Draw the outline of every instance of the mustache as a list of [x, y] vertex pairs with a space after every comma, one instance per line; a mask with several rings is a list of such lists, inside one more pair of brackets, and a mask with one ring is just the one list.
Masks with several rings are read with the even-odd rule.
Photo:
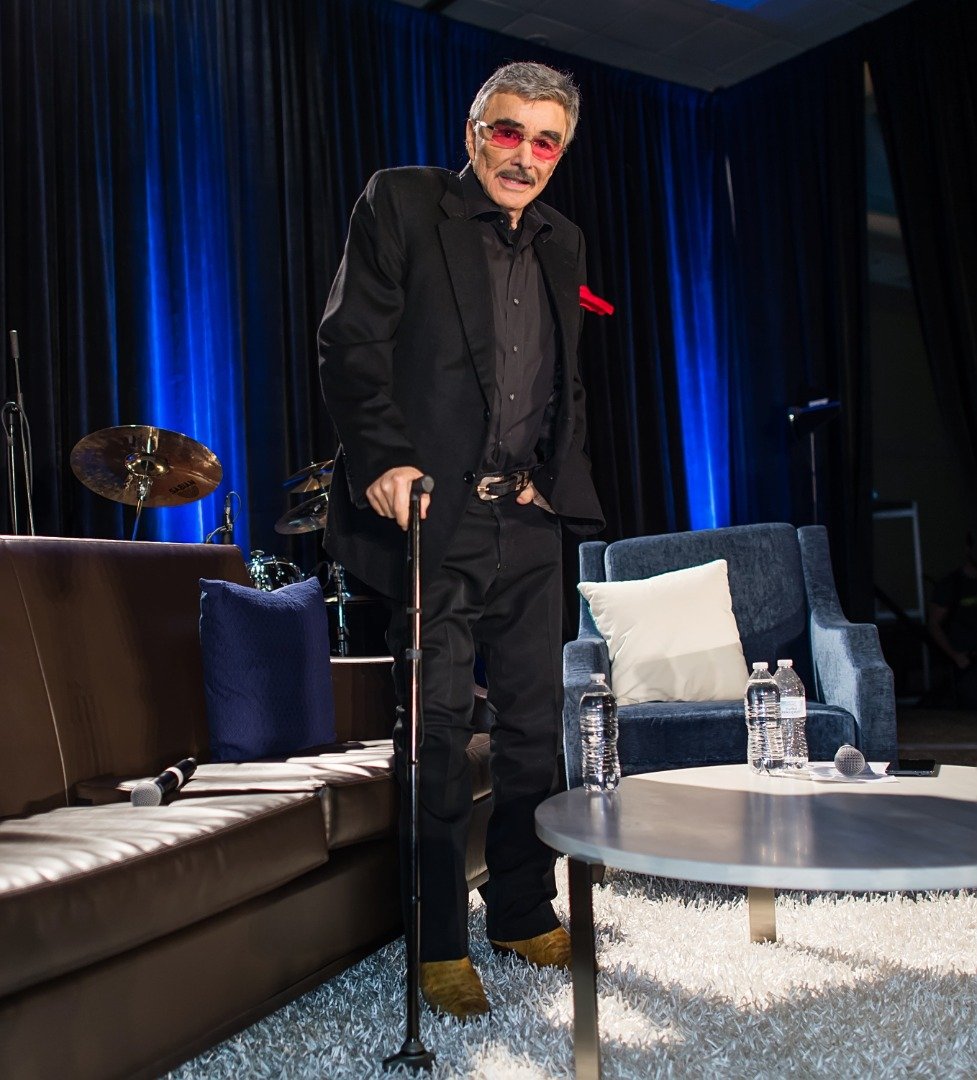
[[533, 180], [531, 173], [527, 170], [521, 167], [516, 166], [502, 171], [499, 175], [504, 178], [511, 179], [532, 184]]

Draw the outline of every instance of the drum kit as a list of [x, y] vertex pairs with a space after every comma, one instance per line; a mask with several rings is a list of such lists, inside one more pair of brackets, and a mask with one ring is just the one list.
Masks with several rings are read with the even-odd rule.
[[[214, 453], [201, 443], [181, 433], [154, 426], [126, 425], [101, 429], [79, 440], [70, 454], [71, 469], [82, 483], [98, 495], [137, 508], [131, 539], [135, 541], [143, 508], [182, 505], [196, 501], [214, 491], [222, 480], [222, 466]], [[325, 529], [334, 461], [328, 460], [312, 463], [287, 478], [282, 485], [291, 495], [309, 496], [280, 517], [273, 528], [281, 535], [297, 535]], [[347, 621], [347, 605], [365, 602], [376, 605], [374, 598], [352, 595], [347, 589], [344, 569], [339, 563], [325, 563], [323, 587], [326, 603], [330, 608], [335, 650], [342, 656], [349, 655], [350, 637]], [[305, 579], [305, 573], [292, 561], [254, 549], [247, 567], [253, 586], [269, 592]]]
[[[291, 495], [312, 495], [281, 516], [275, 524], [275, 531], [283, 535], [294, 535], [317, 531], [326, 527], [330, 486], [334, 462], [328, 460], [313, 463], [288, 477], [282, 485]], [[336, 646], [339, 656], [349, 656], [349, 633], [347, 623], [346, 605], [355, 599], [347, 592], [344, 572], [339, 563], [329, 563], [327, 583], [324, 589], [326, 604], [335, 604]], [[259, 571], [252, 570], [252, 578]]]

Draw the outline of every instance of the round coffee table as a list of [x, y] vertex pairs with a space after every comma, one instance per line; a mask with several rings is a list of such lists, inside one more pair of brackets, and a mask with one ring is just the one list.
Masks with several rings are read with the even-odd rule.
[[596, 968], [591, 887], [594, 866], [609, 866], [653, 875], [747, 887], [752, 941], [776, 939], [774, 889], [879, 891], [951, 889], [977, 887], [977, 768], [943, 765], [937, 776], [848, 783], [756, 776], [743, 764], [652, 773], [625, 778], [615, 794], [591, 794], [578, 787], [547, 799], [536, 811], [536, 832], [551, 848], [568, 855], [574, 1004], [574, 1050], [577, 1078], [600, 1077], [595, 973]]

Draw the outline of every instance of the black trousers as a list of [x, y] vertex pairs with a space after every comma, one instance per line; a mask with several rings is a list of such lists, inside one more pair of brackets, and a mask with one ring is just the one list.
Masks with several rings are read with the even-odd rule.
[[[559, 924], [550, 902], [555, 895], [554, 852], [536, 837], [534, 809], [556, 789], [559, 723], [562, 704], [561, 623], [562, 599], [560, 526], [558, 520], [534, 505], [520, 506], [508, 495], [491, 503], [472, 500], [439, 570], [422, 581], [422, 669], [423, 740], [420, 749], [421, 960], [430, 961], [458, 959], [468, 955], [466, 851], [473, 796], [466, 751], [472, 735], [473, 667], [477, 650], [483, 660], [488, 683], [488, 704], [492, 715], [491, 754], [493, 804], [485, 849], [490, 879], [483, 888], [489, 938], [511, 941], [547, 932]], [[402, 606], [394, 610], [388, 636], [401, 704], [406, 701], [403, 653], [411, 630]], [[404, 797], [401, 829], [404, 903], [408, 903], [405, 734], [401, 717], [395, 732], [397, 766]]]

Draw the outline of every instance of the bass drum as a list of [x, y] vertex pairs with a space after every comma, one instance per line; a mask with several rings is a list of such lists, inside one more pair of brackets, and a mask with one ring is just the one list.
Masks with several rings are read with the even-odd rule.
[[251, 554], [247, 569], [253, 585], [262, 591], [272, 591], [287, 585], [303, 581], [306, 577], [297, 565], [280, 557], [255, 550]]

